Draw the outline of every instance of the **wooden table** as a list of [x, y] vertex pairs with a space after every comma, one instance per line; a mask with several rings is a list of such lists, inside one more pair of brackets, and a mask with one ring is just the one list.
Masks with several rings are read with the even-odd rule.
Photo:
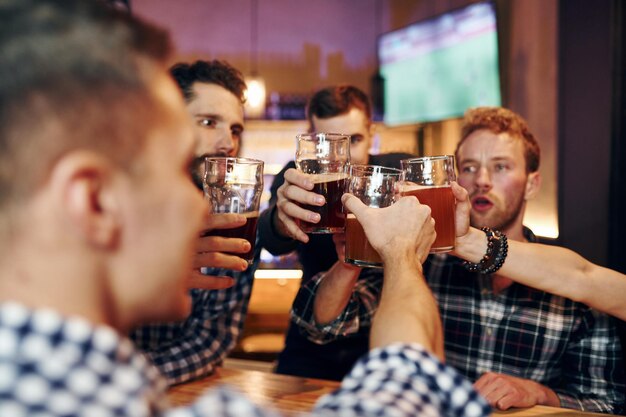
[[229, 368], [218, 368], [214, 374], [206, 378], [188, 383], [175, 386], [168, 391], [168, 398], [173, 405], [185, 405], [190, 403], [210, 387], [220, 384], [226, 384], [235, 388], [244, 393], [255, 403], [264, 406], [271, 406], [289, 414], [296, 412], [311, 410], [319, 397], [333, 391], [339, 386], [339, 382], [318, 379], [295, 377], [264, 372]]
[[[339, 386], [339, 382], [307, 378], [296, 377], [256, 371], [228, 368], [218, 368], [212, 376], [196, 381], [172, 387], [168, 392], [168, 398], [173, 405], [185, 405], [190, 403], [208, 389], [219, 384], [226, 384], [236, 388], [247, 395], [254, 403], [264, 406], [272, 406], [288, 414], [305, 411], [310, 411], [319, 397], [333, 391]], [[593, 417], [608, 416], [604, 414], [588, 413], [569, 409], [541, 406], [536, 406], [525, 409], [514, 409], [506, 411], [494, 411], [493, 416], [512, 417]]]

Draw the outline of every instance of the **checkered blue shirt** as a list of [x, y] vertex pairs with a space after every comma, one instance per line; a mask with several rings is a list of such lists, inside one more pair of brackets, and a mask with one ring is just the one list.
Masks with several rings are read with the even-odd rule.
[[[457, 369], [473, 382], [484, 373], [490, 371], [536, 381], [554, 390], [559, 398], [562, 407], [595, 412], [620, 413], [624, 402], [624, 369], [621, 357], [621, 347], [613, 319], [582, 304], [515, 283], [499, 294], [492, 292], [490, 276], [470, 272], [461, 266], [459, 258], [443, 255], [433, 255], [425, 264], [424, 272], [439, 306], [444, 329], [446, 362]], [[377, 307], [384, 276], [380, 270], [364, 269], [359, 278], [347, 306], [337, 319], [325, 326], [317, 325], [313, 315], [313, 301], [323, 274], [318, 275], [300, 289], [292, 308], [292, 319], [306, 334], [311, 341], [322, 344], [356, 333], [361, 328], [369, 327]]]
[[[109, 327], [92, 325], [81, 318], [65, 318], [50, 310], [30, 310], [16, 303], [2, 303], [0, 307], [0, 417], [59, 417], [82, 416], [114, 417], [121, 416], [145, 417], [150, 416], [185, 417], [218, 416], [239, 417], [279, 416], [278, 412], [260, 408], [232, 389], [222, 387], [209, 391], [190, 407], [169, 408], [165, 393], [167, 384], [160, 374], [132, 344]], [[319, 400], [312, 414], [327, 417], [339, 416], [460, 417], [487, 417], [491, 410], [463, 377], [418, 345], [397, 344], [373, 351], [359, 362], [337, 390]]]
[[236, 345], [244, 325], [253, 284], [254, 272], [258, 265], [260, 250], [258, 248], [253, 265], [241, 273], [225, 270], [209, 269], [206, 273], [210, 275], [235, 277], [234, 287], [222, 290], [202, 290], [196, 289], [189, 291], [192, 298], [192, 309], [189, 317], [184, 322], [155, 324], [145, 326], [135, 329], [130, 335], [135, 343], [160, 370], [167, 379], [169, 384], [177, 384], [211, 374]]

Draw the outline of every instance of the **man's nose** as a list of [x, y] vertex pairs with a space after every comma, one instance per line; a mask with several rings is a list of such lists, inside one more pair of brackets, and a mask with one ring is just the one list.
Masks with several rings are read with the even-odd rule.
[[217, 150], [219, 154], [228, 155], [230, 156], [233, 152], [235, 143], [231, 132], [224, 132], [224, 134], [220, 135], [220, 138], [218, 142], [218, 148]]
[[488, 169], [483, 167], [478, 170], [475, 178], [475, 182], [478, 189], [482, 191], [488, 191], [492, 186], [491, 178], [490, 173]]

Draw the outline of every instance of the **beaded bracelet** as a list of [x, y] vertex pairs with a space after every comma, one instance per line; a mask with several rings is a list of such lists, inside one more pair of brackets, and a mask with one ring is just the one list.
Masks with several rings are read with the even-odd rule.
[[481, 229], [486, 235], [488, 240], [486, 253], [485, 254], [479, 263], [472, 263], [467, 261], [463, 261], [462, 265], [471, 272], [478, 272], [482, 274], [493, 274], [501, 268], [505, 260], [508, 253], [508, 244], [506, 235], [496, 230], [495, 231], [487, 227], [482, 227]]

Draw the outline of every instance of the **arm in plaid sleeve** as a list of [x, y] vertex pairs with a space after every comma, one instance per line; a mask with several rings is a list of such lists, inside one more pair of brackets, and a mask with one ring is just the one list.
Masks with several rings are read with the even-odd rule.
[[323, 325], [316, 322], [314, 315], [314, 301], [318, 291], [320, 283], [325, 278], [325, 273], [318, 274], [301, 287], [293, 303], [291, 314], [292, 321], [301, 329], [308, 339], [315, 343], [322, 344], [328, 343], [340, 337], [357, 333], [360, 327], [370, 327], [372, 318], [378, 305], [383, 278], [382, 271], [374, 269], [364, 269], [360, 273], [346, 306], [337, 318], [331, 322]]
[[149, 325], [135, 330], [131, 336], [138, 345], [167, 378], [169, 384], [176, 384], [211, 374], [214, 369], [235, 346], [244, 325], [253, 282], [253, 277], [258, 260], [258, 255], [254, 264], [241, 274], [230, 271], [210, 271], [211, 275], [229, 275], [235, 277], [235, 286], [224, 290], [191, 290], [193, 304], [191, 314], [184, 322]]
[[560, 400], [562, 407], [577, 409], [586, 411], [619, 414], [624, 401], [624, 368], [622, 360], [620, 343], [617, 334], [613, 319], [605, 315], [589, 309], [582, 321], [578, 337], [570, 344], [566, 353], [563, 358], [563, 368], [562, 385], [554, 388]]
[[358, 362], [337, 391], [321, 398], [313, 411], [321, 415], [366, 416], [392, 415], [397, 416], [428, 416], [471, 417], [488, 416], [491, 410], [484, 399], [478, 395], [469, 382], [452, 368], [443, 364], [438, 358], [418, 344], [393, 344], [381, 349], [375, 349]]

